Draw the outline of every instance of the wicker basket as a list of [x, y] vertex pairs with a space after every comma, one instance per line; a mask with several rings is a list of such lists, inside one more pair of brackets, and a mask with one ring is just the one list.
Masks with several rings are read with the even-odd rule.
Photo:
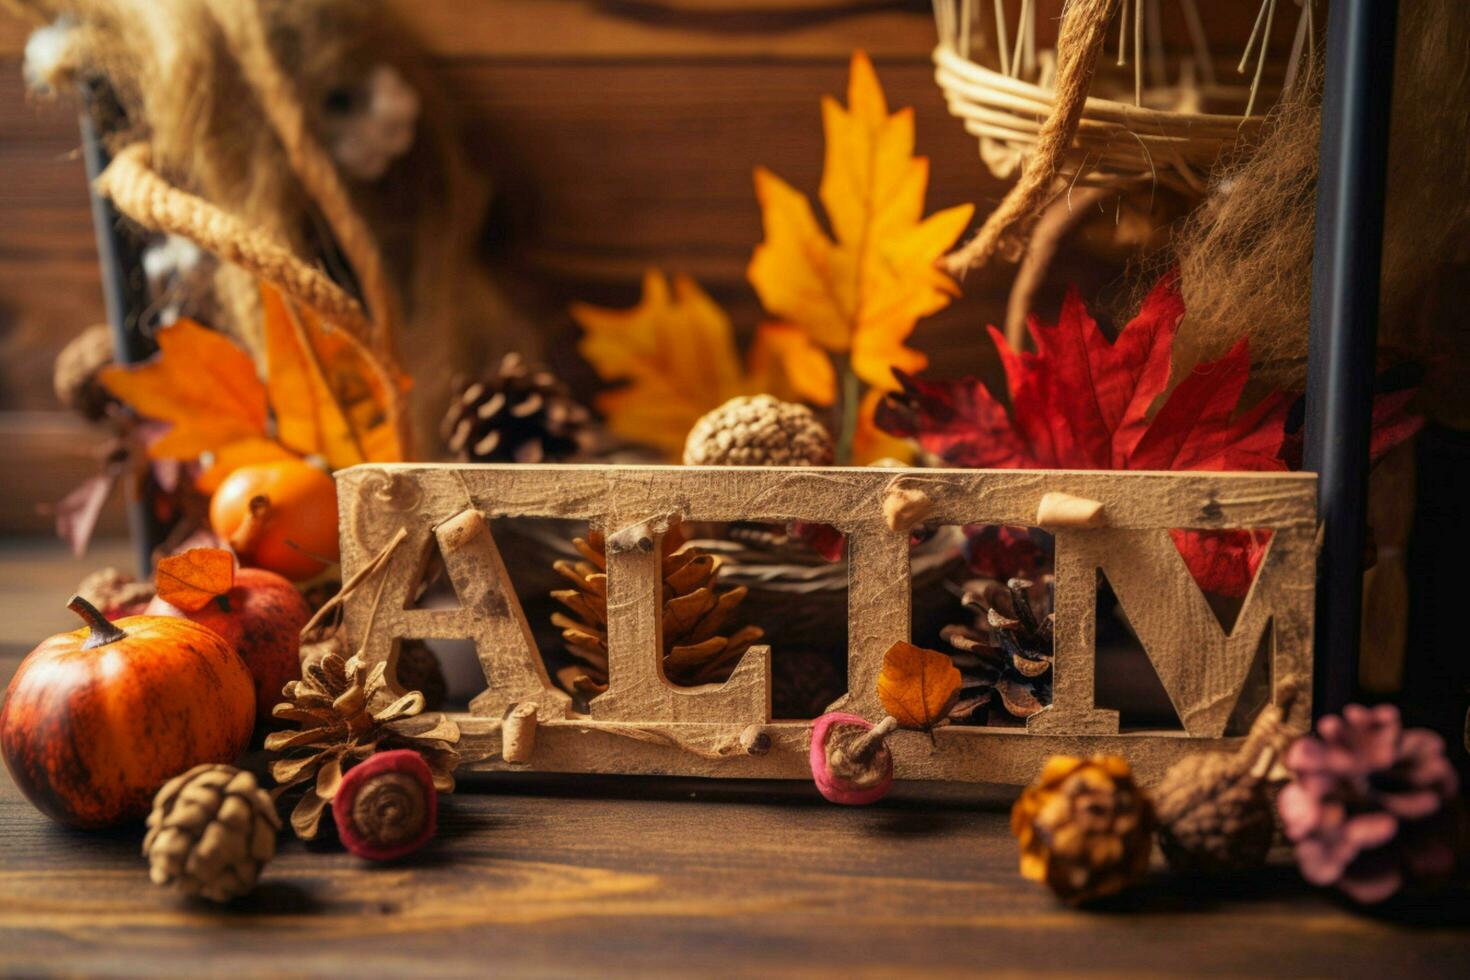
[[[1241, 61], [1244, 70], [1255, 57], [1254, 74], [1237, 86], [1216, 83], [1202, 23], [1192, 0], [1181, 0], [1195, 37], [1195, 57], [1184, 60], [1180, 77], [1170, 83], [1162, 77], [1162, 54], [1136, 58], [1137, 48], [1150, 46], [1144, 40], [1143, 22], [1156, 23], [1159, 0], [1133, 0], [1135, 56], [1126, 68], [1107, 57], [1102, 58], [1066, 163], [1077, 183], [1110, 186], [1152, 181], [1192, 194], [1204, 193], [1205, 176], [1224, 151], [1256, 136], [1265, 118], [1254, 110], [1294, 83], [1304, 47], [1312, 43], [1312, 3], [1303, 3], [1288, 70], [1280, 86], [1263, 85], [1265, 53], [1277, 0], [1265, 0], [1252, 42]], [[982, 159], [997, 178], [1012, 179], [1036, 145], [1040, 129], [1055, 107], [1052, 82], [1056, 61], [1053, 51], [1035, 51], [1036, 2], [1023, 0], [1021, 21], [1008, 31], [1003, 6], [996, 0], [995, 26], [987, 32], [985, 16], [977, 16], [977, 8], [992, 6], [980, 0], [933, 0], [940, 41], [933, 54], [937, 79], [951, 114], [963, 120], [966, 130], [979, 139]], [[1122, 31], [1120, 44], [1126, 45], [1129, 32]], [[990, 65], [976, 60], [983, 51]]]

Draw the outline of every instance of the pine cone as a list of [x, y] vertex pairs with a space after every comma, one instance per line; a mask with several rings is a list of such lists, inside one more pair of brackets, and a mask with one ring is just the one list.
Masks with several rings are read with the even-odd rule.
[[109, 619], [142, 614], [156, 594], [155, 587], [151, 581], [137, 581], [132, 576], [113, 567], [107, 567], [89, 574], [78, 585], [75, 592], [96, 607]]
[[812, 411], [804, 405], [785, 402], [768, 395], [735, 397], [700, 418], [688, 433], [682, 463], [689, 465], [783, 465], [825, 466], [833, 464], [834, 452], [831, 436]]
[[818, 651], [808, 650], [783, 650], [772, 658], [772, 717], [791, 719], [815, 718], [825, 713], [828, 707], [844, 693], [844, 678], [828, 656]]
[[[447, 682], [437, 657], [423, 640], [405, 639], [400, 641], [395, 678], [398, 687], [406, 691], [418, 691], [424, 695], [424, 711], [441, 711], [447, 694]], [[335, 631], [308, 637], [300, 645], [299, 656], [302, 667], [332, 652], [345, 660], [347, 656], [345, 641], [339, 632]]]
[[1178, 871], [1213, 874], [1252, 869], [1264, 864], [1276, 833], [1274, 790], [1281, 782], [1279, 761], [1292, 737], [1285, 719], [1296, 697], [1290, 690], [1278, 705], [1268, 705], [1257, 718], [1244, 745], [1235, 753], [1213, 752], [1193, 755], [1174, 763], [1153, 793], [1161, 848], [1171, 867]]
[[[663, 668], [670, 682], [686, 686], [725, 681], [743, 653], [764, 634], [759, 627], [744, 626], [727, 637], [718, 632], [748, 592], [743, 586], [720, 592], [715, 589], [721, 559], [684, 543], [675, 529], [663, 535]], [[586, 561], [557, 561], [553, 568], [574, 585], [573, 589], [552, 591], [551, 595], [574, 614], [553, 613], [551, 622], [562, 629], [566, 648], [578, 663], [558, 672], [558, 680], [572, 693], [590, 697], [607, 689], [607, 653], [606, 556], [604, 535], [593, 531], [586, 539], [576, 538], [573, 543]]]
[[1149, 800], [1134, 783], [1128, 764], [1119, 757], [1098, 755], [1088, 759], [1056, 755], [1048, 760], [1036, 782], [1023, 791], [1012, 810], [1011, 827], [1021, 846], [1020, 872], [1026, 878], [1047, 884], [1064, 902], [1079, 904], [1116, 893], [1146, 872], [1150, 857], [1154, 815]]
[[60, 402], [89, 421], [98, 421], [106, 415], [110, 405], [116, 404], [116, 400], [98, 380], [99, 373], [114, 362], [114, 354], [111, 330], [107, 324], [97, 324], [89, 327], [66, 344], [56, 358], [53, 369], [53, 387]]
[[264, 742], [267, 752], [286, 755], [271, 762], [271, 775], [283, 789], [311, 780], [311, 785], [290, 816], [293, 829], [300, 838], [309, 839], [316, 835], [323, 812], [340, 785], [343, 771], [380, 750], [407, 748], [421, 753], [433, 772], [436, 790], [451, 793], [459, 757], [454, 747], [459, 738], [459, 728], [444, 717], [431, 726], [411, 720], [424, 710], [424, 694], [414, 691], [396, 698], [386, 680], [386, 662], [369, 665], [358, 656], [346, 660], [330, 650], [304, 664], [301, 680], [288, 683], [282, 693], [287, 700], [273, 708], [274, 717], [299, 723], [300, 730], [271, 733]]
[[940, 634], [955, 650], [950, 655], [963, 678], [960, 699], [949, 716], [953, 720], [975, 719], [983, 723], [992, 707], [1001, 707], [1009, 716], [1023, 720], [1050, 705], [1052, 698], [1052, 576], [1046, 575], [1037, 584], [1014, 577], [1004, 586], [993, 580], [976, 580], [967, 584], [962, 602], [979, 615], [975, 626], [953, 625], [945, 627]]
[[535, 463], [564, 460], [582, 452], [588, 435], [589, 411], [573, 398], [567, 386], [546, 369], [528, 367], [518, 353], [506, 354], [496, 369], [475, 382], [456, 384], [457, 394], [453, 399], [440, 429], [449, 450], [465, 461]]
[[405, 639], [400, 642], [397, 660], [395, 680], [400, 688], [423, 693], [425, 701], [424, 711], [437, 711], [442, 708], [447, 694], [447, 682], [437, 657], [424, 641], [415, 639]]
[[253, 774], [227, 765], [203, 764], [169, 781], [157, 793], [147, 823], [148, 828], [142, 850], [150, 865], [150, 879], [156, 884], [221, 903], [251, 891], [263, 866], [274, 857], [281, 821], [270, 794], [259, 788]]
[[1296, 859], [1304, 877], [1316, 886], [1334, 885], [1358, 903], [1371, 904], [1385, 900], [1410, 884], [1429, 884], [1452, 873], [1455, 861], [1457, 773], [1447, 758], [1442, 737], [1427, 729], [1404, 730], [1397, 707], [1348, 705], [1341, 716], [1329, 715], [1318, 720], [1316, 734], [1300, 737], [1286, 753], [1285, 764], [1293, 779], [1277, 799], [1286, 837], [1294, 843]]

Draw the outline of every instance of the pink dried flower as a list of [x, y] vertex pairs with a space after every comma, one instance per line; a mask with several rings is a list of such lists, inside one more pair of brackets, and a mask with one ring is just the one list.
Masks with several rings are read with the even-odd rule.
[[1326, 715], [1317, 724], [1316, 736], [1305, 735], [1293, 744], [1284, 759], [1293, 781], [1280, 793], [1278, 808], [1286, 835], [1294, 844], [1297, 862], [1305, 879], [1319, 886], [1334, 885], [1360, 904], [1384, 901], [1409, 884], [1447, 877], [1455, 866], [1453, 808], [1458, 790], [1458, 776], [1447, 758], [1441, 736], [1425, 729], [1404, 730], [1398, 709], [1390, 704], [1371, 708], [1349, 704], [1342, 716]]

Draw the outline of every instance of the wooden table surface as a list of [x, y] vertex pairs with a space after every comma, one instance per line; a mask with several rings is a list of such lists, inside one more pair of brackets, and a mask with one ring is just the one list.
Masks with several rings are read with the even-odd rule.
[[[1462, 891], [1386, 916], [1367, 917], [1304, 885], [1284, 860], [1245, 880], [1197, 884], [1157, 871], [1141, 889], [1093, 911], [1068, 911], [1016, 873], [1016, 849], [1006, 827], [1011, 790], [908, 784], [877, 807], [849, 809], [827, 805], [806, 785], [696, 780], [518, 776], [476, 779], [443, 803], [440, 835], [428, 851], [397, 866], [366, 866], [329, 843], [306, 846], [288, 836], [253, 896], [224, 909], [186, 903], [150, 885], [139, 853], [140, 829], [78, 834], [52, 825], [27, 804], [7, 778], [0, 787], [0, 974], [114, 974], [193, 977], [224, 974], [469, 976], [827, 975], [874, 976], [1022, 973], [1029, 975], [1419, 977], [1470, 976], [1470, 897]], [[37, 639], [67, 624], [59, 606], [83, 571], [127, 554], [109, 545], [80, 565], [48, 543], [0, 543], [0, 681]]]

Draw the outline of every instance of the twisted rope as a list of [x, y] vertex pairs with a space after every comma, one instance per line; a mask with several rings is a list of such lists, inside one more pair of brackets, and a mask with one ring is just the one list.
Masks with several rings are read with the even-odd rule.
[[1064, 12], [1057, 44], [1058, 60], [1053, 111], [1038, 131], [1036, 149], [1027, 161], [1020, 178], [970, 241], [947, 257], [945, 263], [952, 275], [962, 275], [969, 269], [986, 264], [1002, 246], [1017, 248], [1051, 194], [1051, 188], [1078, 128], [1105, 39], [1105, 27], [1118, 8], [1120, 0], [1071, 0]]
[[398, 320], [397, 304], [374, 236], [352, 203], [332, 160], [310, 133], [304, 111], [291, 82], [279, 66], [269, 48], [258, 0], [210, 0], [210, 7], [248, 84], [252, 87], [267, 118], [281, 142], [291, 168], [323, 214], [360, 283], [372, 320], [365, 338], [375, 352], [393, 362], [393, 326]]
[[180, 235], [279, 288], [290, 297], [314, 309], [335, 324], [359, 336], [366, 336], [371, 328], [359, 303], [319, 270], [305, 263], [283, 244], [197, 196], [173, 186], [152, 169], [151, 152], [147, 144], [135, 143], [120, 151], [94, 183], [98, 193], [110, 199], [122, 214], [150, 230]]

